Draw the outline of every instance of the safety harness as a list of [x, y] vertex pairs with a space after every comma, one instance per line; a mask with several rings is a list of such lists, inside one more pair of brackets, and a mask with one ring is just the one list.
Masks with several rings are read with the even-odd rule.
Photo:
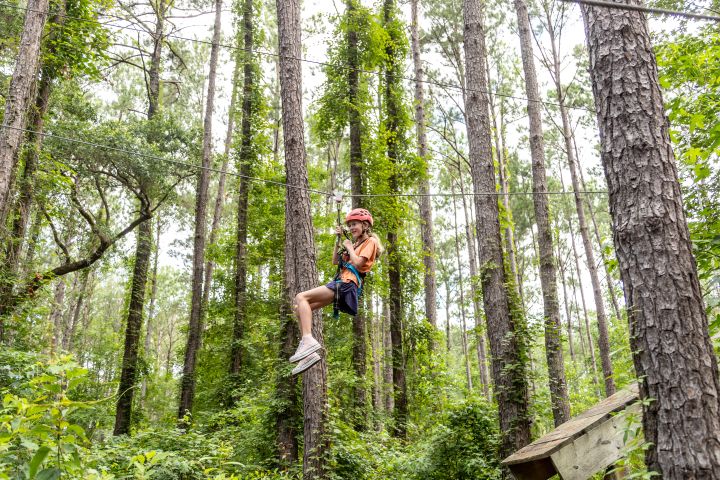
[[[340, 285], [342, 282], [341, 278], [342, 269], [345, 268], [355, 275], [358, 286], [358, 299], [361, 298], [363, 291], [363, 285], [366, 274], [358, 271], [350, 262], [346, 262], [343, 260], [343, 256], [347, 251], [343, 248], [337, 252], [338, 258], [338, 267], [334, 278], [335, 286], [335, 293], [333, 303], [333, 318], [338, 319], [339, 317], [339, 312], [338, 305], [339, 299]], [[367, 237], [362, 243], [353, 248], [358, 248], [366, 242], [371, 237]]]

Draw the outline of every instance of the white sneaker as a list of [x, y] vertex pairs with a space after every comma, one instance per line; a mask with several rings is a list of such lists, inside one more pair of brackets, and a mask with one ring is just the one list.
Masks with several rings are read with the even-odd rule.
[[321, 344], [311, 336], [306, 339], [301, 339], [298, 347], [296, 351], [288, 360], [293, 363], [300, 361], [321, 348]]
[[318, 353], [311, 353], [299, 362], [297, 366], [292, 370], [292, 375], [296, 375], [308, 369], [314, 365], [322, 359]]

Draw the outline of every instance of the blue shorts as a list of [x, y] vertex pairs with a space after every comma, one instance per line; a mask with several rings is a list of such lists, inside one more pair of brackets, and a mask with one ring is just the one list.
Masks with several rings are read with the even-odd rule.
[[[357, 315], [358, 309], [358, 287], [353, 281], [345, 283], [343, 282], [338, 283], [333, 281], [326, 284], [325, 286], [336, 293], [337, 303], [337, 307], [339, 311], [353, 316]], [[335, 291], [339, 287], [339, 291]]]

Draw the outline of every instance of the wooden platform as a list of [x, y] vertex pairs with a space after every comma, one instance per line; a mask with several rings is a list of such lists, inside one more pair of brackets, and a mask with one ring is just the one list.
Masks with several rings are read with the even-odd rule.
[[508, 466], [517, 480], [545, 480], [558, 473], [563, 480], [584, 480], [618, 460], [623, 446], [627, 413], [641, 415], [641, 406], [635, 402], [639, 399], [637, 383], [605, 399], [593, 407], [560, 426], [551, 432], [506, 458], [502, 463]]

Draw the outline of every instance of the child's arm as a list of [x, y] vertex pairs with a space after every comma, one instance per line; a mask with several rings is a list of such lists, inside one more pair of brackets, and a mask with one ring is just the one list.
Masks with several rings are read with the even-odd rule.
[[368, 259], [366, 257], [357, 255], [353, 246], [352, 242], [349, 240], [345, 240], [344, 245], [348, 253], [350, 262], [355, 268], [360, 268], [364, 266]]
[[339, 262], [338, 248], [338, 244], [337, 241], [334, 247], [332, 258], [332, 263], [333, 265], [337, 265]]

